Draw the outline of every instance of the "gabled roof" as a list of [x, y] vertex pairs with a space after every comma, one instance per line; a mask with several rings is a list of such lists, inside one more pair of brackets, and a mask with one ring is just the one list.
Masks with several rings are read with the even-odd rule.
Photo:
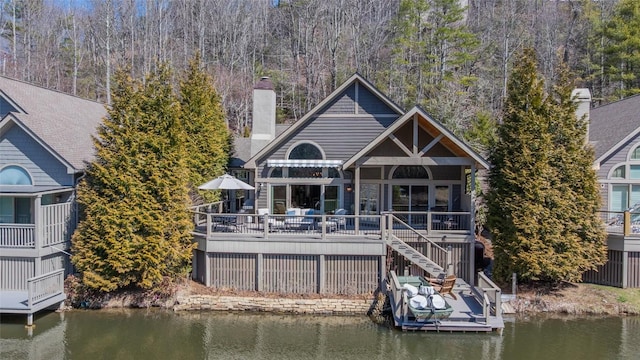
[[589, 117], [589, 141], [594, 147], [596, 160], [596, 164], [600, 164], [603, 161], [610, 155], [615, 152], [629, 140], [637, 135], [640, 131], [640, 95], [636, 95], [631, 97], [595, 108], [591, 109]]
[[381, 144], [391, 135], [398, 130], [404, 125], [413, 119], [414, 115], [418, 115], [421, 120], [426, 122], [428, 128], [432, 128], [439, 133], [443, 135], [439, 141], [455, 154], [460, 157], [467, 156], [471, 158], [480, 166], [486, 169], [490, 167], [489, 163], [462, 140], [458, 138], [443, 125], [429, 116], [424, 110], [416, 106], [398, 119], [382, 133], [368, 145], [361, 150], [343, 164], [343, 168], [347, 168], [355, 164], [361, 158]]
[[98, 127], [107, 115], [105, 105], [97, 102], [84, 99], [19, 81], [0, 76], [0, 96], [15, 107], [17, 111], [7, 114], [0, 122], [0, 130], [12, 123], [18, 124], [55, 156], [64, 160], [68, 166], [73, 167], [72, 171], [76, 172], [84, 169], [84, 162], [92, 159], [94, 151], [92, 137], [96, 135]]
[[327, 105], [333, 101], [347, 89], [352, 85], [357, 82], [373, 94], [394, 111], [398, 114], [404, 113], [404, 110], [397, 105], [377, 89], [369, 82], [357, 73], [352, 76], [322, 101], [300, 119], [283, 132], [246, 162], [245, 167], [253, 169], [256, 165], [256, 161], [275, 148], [288, 138], [292, 134], [312, 120], [315, 115]]

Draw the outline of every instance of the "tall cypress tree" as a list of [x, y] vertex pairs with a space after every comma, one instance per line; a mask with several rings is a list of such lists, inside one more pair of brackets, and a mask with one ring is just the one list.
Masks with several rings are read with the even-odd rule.
[[[189, 171], [189, 178], [191, 191], [197, 191], [197, 186], [224, 173], [229, 159], [229, 154], [231, 147], [231, 135], [225, 122], [220, 98], [213, 85], [212, 80], [205, 72], [200, 69], [200, 58], [197, 54], [191, 61], [183, 79], [180, 84], [180, 100], [182, 112], [182, 119], [186, 133], [185, 145], [188, 156], [186, 160]], [[217, 194], [210, 191], [201, 191], [200, 195], [208, 201], [217, 200]]]
[[187, 209], [189, 205], [184, 143], [185, 133], [180, 120], [180, 106], [170, 87], [170, 72], [162, 66], [157, 73], [149, 75], [144, 82], [134, 81], [124, 72], [117, 73], [112, 105], [95, 141], [96, 159], [87, 168], [86, 177], [78, 187], [78, 200], [83, 210], [83, 217], [73, 237], [73, 262], [82, 275], [83, 284], [102, 291], [110, 291], [131, 286], [149, 288], [161, 282], [163, 278], [181, 276], [188, 271], [193, 247], [190, 232], [192, 226]]
[[545, 94], [543, 81], [538, 74], [534, 50], [527, 49], [517, 61], [508, 84], [508, 94], [502, 123], [498, 126], [497, 139], [490, 152], [492, 167], [489, 178], [490, 191], [487, 197], [488, 211], [488, 223], [494, 234], [495, 276], [499, 279], [506, 279], [515, 271], [523, 281], [537, 280], [551, 282], [563, 280], [579, 281], [582, 273], [603, 261], [605, 235], [597, 217], [599, 201], [595, 174], [592, 169], [593, 154], [585, 143], [586, 128], [584, 122], [575, 118], [575, 107], [570, 98], [570, 87], [565, 75], [555, 91], [556, 98]]

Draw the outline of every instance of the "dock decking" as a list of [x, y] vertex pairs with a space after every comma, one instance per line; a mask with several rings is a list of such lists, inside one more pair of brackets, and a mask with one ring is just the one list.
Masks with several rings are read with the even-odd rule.
[[408, 307], [407, 298], [395, 273], [392, 270], [389, 274], [389, 286], [387, 293], [391, 306], [395, 326], [406, 331], [466, 332], [491, 332], [496, 331], [500, 333], [504, 327], [500, 308], [491, 310], [491, 305], [478, 299], [478, 291], [468, 284], [462, 279], [458, 278], [453, 291], [458, 299], [448, 296], [444, 297], [454, 310], [448, 318], [436, 320], [417, 320]]

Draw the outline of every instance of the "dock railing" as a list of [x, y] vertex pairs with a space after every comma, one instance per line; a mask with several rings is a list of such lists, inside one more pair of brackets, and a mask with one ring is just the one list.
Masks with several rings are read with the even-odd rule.
[[483, 314], [486, 320], [490, 316], [501, 316], [501, 289], [483, 273], [479, 271], [478, 276], [478, 285], [473, 288], [475, 296], [477, 297], [483, 308]]
[[407, 294], [403, 292], [396, 273], [392, 269], [388, 275], [389, 285], [388, 291], [393, 294], [392, 299], [396, 302], [392, 305], [392, 309], [395, 309], [395, 313], [393, 315], [395, 321], [397, 325], [399, 319], [403, 319], [404, 322], [406, 322], [408, 317], [408, 300], [406, 295]]
[[60, 269], [45, 274], [30, 278], [27, 281], [28, 295], [28, 308], [31, 309], [35, 305], [54, 296], [64, 293], [64, 269]]

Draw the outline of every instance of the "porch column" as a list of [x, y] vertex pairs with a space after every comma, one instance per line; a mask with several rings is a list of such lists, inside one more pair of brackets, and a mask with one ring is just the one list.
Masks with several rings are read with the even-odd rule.
[[355, 178], [354, 187], [354, 210], [355, 215], [354, 228], [355, 234], [359, 234], [360, 206], [360, 165], [356, 165], [354, 174]]
[[472, 285], [476, 286], [475, 281], [475, 234], [476, 228], [475, 217], [476, 185], [476, 167], [475, 162], [471, 164], [470, 183], [471, 181], [470, 188], [471, 192], [470, 193], [470, 231], [472, 236], [472, 240], [469, 246], [469, 250], [470, 258], [469, 279], [471, 279]]
[[34, 277], [42, 274], [40, 251], [43, 245], [44, 229], [43, 230], [44, 225], [42, 209], [42, 195], [37, 195], [34, 201], [34, 223], [35, 227], [34, 232], [34, 244], [36, 251], [38, 255], [34, 260]]
[[475, 222], [475, 212], [476, 190], [476, 174], [475, 176], [476, 168], [475, 163], [471, 164], [470, 183], [471, 181], [470, 188], [471, 192], [470, 195], [471, 197], [470, 202], [471, 202], [470, 207], [470, 223], [472, 234], [475, 234], [476, 225]]

